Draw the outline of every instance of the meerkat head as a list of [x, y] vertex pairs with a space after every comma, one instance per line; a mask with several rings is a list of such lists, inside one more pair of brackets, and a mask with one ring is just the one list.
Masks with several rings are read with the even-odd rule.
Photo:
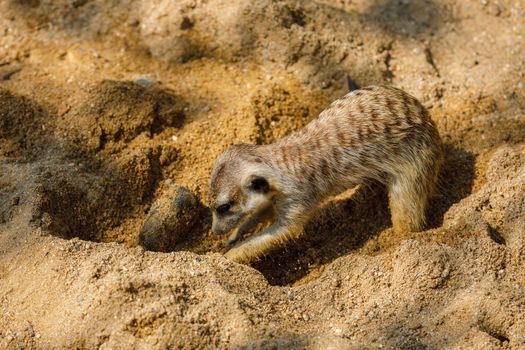
[[272, 184], [271, 169], [260, 157], [254, 154], [255, 145], [239, 144], [230, 147], [219, 156], [212, 170], [209, 189], [209, 202], [213, 215], [212, 231], [217, 234], [221, 234], [227, 232], [241, 224], [246, 218], [266, 208], [271, 204], [274, 191]]

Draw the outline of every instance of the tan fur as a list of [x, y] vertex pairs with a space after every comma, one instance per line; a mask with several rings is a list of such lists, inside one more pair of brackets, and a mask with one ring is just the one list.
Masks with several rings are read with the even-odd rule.
[[[220, 234], [235, 228], [228, 243], [233, 243], [265, 217], [273, 214], [274, 221], [272, 225], [229, 250], [225, 256], [235, 261], [245, 263], [257, 258], [270, 249], [298, 236], [320, 202], [328, 196], [335, 195], [347, 189], [370, 179], [381, 182], [387, 186], [393, 226], [397, 232], [422, 230], [426, 225], [425, 213], [429, 197], [434, 190], [443, 155], [441, 142], [436, 128], [427, 111], [415, 98], [396, 88], [379, 86], [373, 86], [354, 91], [335, 101], [314, 120], [304, 128], [272, 144], [264, 145], [235, 145], [227, 149], [218, 159], [212, 172], [209, 191], [210, 205], [213, 210], [213, 230]], [[229, 211], [219, 215], [216, 210], [222, 205]]]

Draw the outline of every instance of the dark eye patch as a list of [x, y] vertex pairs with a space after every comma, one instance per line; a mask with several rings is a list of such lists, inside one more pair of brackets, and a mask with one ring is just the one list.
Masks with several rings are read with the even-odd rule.
[[250, 187], [253, 191], [261, 193], [268, 193], [270, 188], [269, 189], [269, 184], [267, 180], [263, 177], [254, 177], [251, 181]]
[[227, 213], [230, 209], [233, 204], [233, 202], [231, 201], [229, 202], [221, 205], [216, 208], [216, 212], [220, 215], [223, 215]]

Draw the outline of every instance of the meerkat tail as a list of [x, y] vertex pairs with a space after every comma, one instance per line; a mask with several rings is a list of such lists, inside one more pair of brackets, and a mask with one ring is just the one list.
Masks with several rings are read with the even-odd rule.
[[349, 92], [351, 92], [355, 90], [358, 90], [359, 88], [358, 84], [354, 81], [350, 75], [351, 74], [347, 74], [347, 84]]

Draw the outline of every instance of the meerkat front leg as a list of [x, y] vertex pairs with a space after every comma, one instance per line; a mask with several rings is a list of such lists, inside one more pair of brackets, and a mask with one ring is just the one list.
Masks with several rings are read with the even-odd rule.
[[248, 263], [253, 260], [259, 258], [269, 250], [274, 247], [280, 246], [287, 241], [298, 236], [302, 232], [303, 226], [302, 224], [295, 224], [288, 222], [285, 223], [277, 221], [270, 226], [259, 233], [236, 245], [225, 254], [225, 257], [233, 261], [240, 263]]
[[263, 209], [249, 218], [243, 222], [240, 226], [233, 230], [232, 234], [229, 236], [227, 241], [225, 245], [226, 247], [230, 247], [232, 245], [244, 235], [260, 223], [268, 219], [272, 218], [274, 214], [272, 206], [267, 206], [269, 207]]

